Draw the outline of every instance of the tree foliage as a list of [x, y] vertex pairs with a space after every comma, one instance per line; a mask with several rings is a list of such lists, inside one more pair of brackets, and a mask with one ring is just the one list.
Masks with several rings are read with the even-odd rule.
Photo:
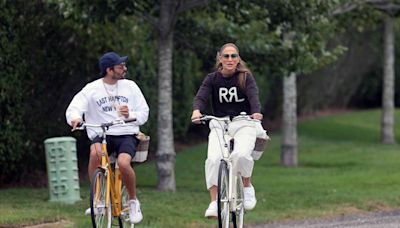
[[123, 41], [115, 38], [119, 24], [98, 23], [82, 25], [80, 19], [66, 17], [58, 11], [58, 5], [39, 1], [28, 2], [18, 1], [1, 1], [0, 18], [2, 28], [0, 33], [1, 47], [0, 60], [3, 71], [1, 73], [1, 113], [0, 154], [2, 166], [0, 170], [0, 183], [6, 183], [12, 180], [17, 182], [21, 176], [28, 175], [35, 172], [28, 172], [28, 170], [43, 171], [45, 170], [43, 141], [47, 138], [57, 136], [68, 135], [69, 130], [65, 122], [64, 112], [73, 95], [87, 82], [99, 77], [97, 63], [98, 55], [107, 50], [121, 50]]
[[[65, 122], [64, 112], [72, 97], [88, 82], [98, 78], [98, 58], [102, 53], [113, 50], [130, 57], [128, 64], [128, 78], [136, 80], [145, 95], [150, 107], [149, 122], [141, 129], [152, 136], [152, 152], [156, 144], [157, 114], [158, 95], [157, 90], [157, 32], [154, 28], [159, 10], [159, 1], [108, 1], [58, 0], [24, 1], [2, 0], [0, 4], [0, 65], [2, 69], [0, 73], [0, 164], [0, 184], [10, 182], [5, 176], [13, 176], [15, 182], [29, 170], [45, 171], [43, 142], [46, 138], [71, 134], [69, 128]], [[291, 71], [303, 74], [307, 74], [331, 62], [346, 49], [338, 45], [330, 46], [327, 41], [331, 38], [330, 31], [335, 30], [342, 33], [344, 26], [355, 20], [360, 22], [353, 25], [360, 31], [371, 25], [367, 20], [372, 21], [376, 19], [371, 11], [365, 10], [362, 17], [354, 14], [336, 17], [340, 23], [329, 17], [336, 0], [308, 0], [304, 1], [290, 0], [268, 1], [222, 0], [212, 2], [206, 7], [181, 13], [177, 20], [174, 35], [173, 82], [173, 118], [175, 139], [184, 139], [191, 124], [189, 120], [193, 98], [198, 87], [207, 73], [213, 70], [217, 51], [224, 43], [233, 42], [239, 46], [241, 57], [247, 62], [257, 81], [263, 106], [263, 112], [268, 117], [279, 114], [281, 103], [281, 79]], [[78, 142], [78, 158], [84, 160], [88, 158], [87, 145], [80, 146]], [[80, 137], [78, 141], [85, 141], [86, 137], [84, 133], [74, 133], [74, 137]], [[371, 80], [370, 86], [377, 84], [376, 80]], [[290, 39], [284, 39], [284, 34], [289, 35]], [[86, 170], [86, 166], [81, 166], [81, 170]]]
[[23, 123], [24, 110], [23, 101], [29, 89], [23, 81], [31, 77], [28, 72], [28, 65], [23, 61], [23, 49], [19, 44], [22, 42], [21, 37], [23, 34], [22, 28], [24, 23], [24, 19], [15, 17], [18, 12], [18, 7], [9, 7], [7, 2], [1, 1], [0, 4], [0, 57], [0, 66], [2, 70], [0, 73], [0, 108], [1, 112], [0, 117], [0, 163], [10, 165], [3, 165], [0, 169], [0, 181], [5, 178], [6, 170], [14, 171], [19, 167], [16, 163], [21, 160], [22, 154], [15, 151], [22, 151], [28, 148], [21, 139], [23, 138], [23, 133], [26, 127]]

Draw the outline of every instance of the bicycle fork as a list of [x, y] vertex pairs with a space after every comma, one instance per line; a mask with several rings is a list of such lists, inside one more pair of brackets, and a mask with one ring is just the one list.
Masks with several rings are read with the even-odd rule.
[[234, 173], [232, 168], [232, 161], [229, 161], [228, 165], [229, 169], [228, 188], [229, 188], [228, 193], [228, 197], [230, 212], [236, 212], [237, 198], [236, 199], [237, 193], [237, 187], [236, 189], [237, 181], [236, 176], [232, 174]]

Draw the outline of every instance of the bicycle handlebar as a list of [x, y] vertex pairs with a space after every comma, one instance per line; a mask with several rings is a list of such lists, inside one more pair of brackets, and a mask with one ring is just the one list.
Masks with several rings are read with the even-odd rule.
[[127, 123], [136, 121], [136, 118], [129, 118], [131, 119], [121, 120], [123, 119], [118, 119], [110, 122], [98, 124], [93, 124], [82, 122], [78, 124], [78, 126], [73, 130], [84, 130], [88, 127], [98, 128], [107, 129], [108, 129], [108, 127], [115, 125], [122, 125]]
[[242, 119], [252, 121], [258, 122], [261, 120], [258, 120], [251, 118], [251, 116], [244, 113], [239, 114], [241, 115], [236, 116], [231, 119], [230, 117], [218, 117], [211, 115], [204, 115], [201, 117], [199, 119], [201, 123], [205, 124], [205, 122], [211, 120], [224, 121], [228, 121], [238, 119]]
[[206, 121], [212, 120], [223, 121], [228, 121], [231, 119], [228, 117], [217, 117], [210, 115], [204, 115], [199, 119], [203, 124]]

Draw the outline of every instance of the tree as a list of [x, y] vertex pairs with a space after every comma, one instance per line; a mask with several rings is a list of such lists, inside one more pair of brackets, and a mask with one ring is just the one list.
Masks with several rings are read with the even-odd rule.
[[308, 1], [281, 1], [272, 3], [266, 7], [271, 12], [275, 12], [276, 17], [271, 16], [271, 18], [280, 29], [283, 54], [287, 61], [283, 61], [284, 65], [281, 65], [282, 71], [284, 75], [283, 82], [283, 103], [282, 126], [281, 164], [287, 167], [294, 167], [298, 165], [297, 115], [297, 98], [296, 77], [300, 75], [309, 73], [335, 60], [337, 56], [345, 49], [339, 46], [331, 50], [327, 50], [326, 44], [334, 30], [334, 23], [329, 16], [330, 10], [333, 6], [334, 1], [324, 1], [310, 0]]
[[24, 112], [23, 106], [24, 96], [29, 89], [25, 82], [23, 83], [24, 79], [30, 79], [31, 75], [27, 73], [28, 67], [23, 58], [22, 49], [18, 44], [21, 43], [21, 37], [24, 33], [21, 28], [24, 21], [24, 17], [18, 20], [14, 20], [21, 9], [21, 5], [4, 1], [0, 1], [0, 19], [3, 23], [0, 23], [0, 65], [3, 70], [0, 73], [0, 129], [0, 161], [2, 165], [0, 169], [0, 185], [5, 182], [9, 181], [9, 176], [19, 168], [17, 164], [22, 161], [23, 155], [22, 151], [27, 149], [22, 139], [26, 128], [23, 120]]
[[387, 144], [395, 144], [394, 129], [394, 84], [395, 86], [394, 77], [394, 64], [395, 60], [394, 55], [394, 18], [390, 15], [385, 16], [384, 29], [384, 61], [383, 84], [382, 105], [381, 128], [381, 139], [382, 143]]
[[[84, 28], [76, 26], [75, 21], [64, 17], [58, 13], [56, 5], [40, 1], [25, 2], [21, 1], [0, 1], [0, 63], [2, 70], [0, 84], [0, 117], [1, 127], [0, 139], [1, 143], [0, 154], [2, 166], [0, 170], [0, 185], [12, 182], [17, 183], [22, 182], [21, 178], [32, 179], [45, 177], [45, 156], [43, 142], [45, 138], [68, 134], [70, 131], [66, 125], [64, 115], [66, 106], [72, 97], [72, 93], [93, 75], [91, 62], [94, 54], [92, 47], [102, 47], [103, 41], [101, 37], [96, 40], [89, 38]], [[35, 183], [44, 183], [39, 180]]]
[[[225, 23], [226, 30], [225, 34], [226, 38], [237, 42], [241, 48], [241, 55], [246, 52], [257, 57], [250, 59], [251, 63], [261, 68], [262, 77], [271, 77], [266, 72], [273, 74], [279, 74], [283, 80], [283, 86], [282, 90], [284, 95], [282, 121], [283, 136], [282, 141], [281, 163], [285, 166], [297, 166], [297, 106], [296, 77], [306, 74], [331, 62], [345, 49], [340, 46], [328, 50], [326, 44], [334, 30], [334, 21], [328, 16], [336, 0], [321, 1], [317, 0], [298, 1], [294, 0], [266, 1], [234, 1], [226, 0], [221, 3], [220, 10], [231, 23]], [[219, 23], [218, 19], [215, 23]]]
[[382, 95], [382, 104], [381, 127], [381, 142], [384, 144], [395, 144], [394, 123], [395, 123], [394, 116], [394, 96], [395, 92], [394, 90], [395, 80], [394, 72], [395, 74], [394, 66], [395, 62], [394, 45], [395, 40], [394, 37], [394, 18], [400, 14], [400, 1], [396, 0], [357, 0], [338, 5], [336, 9], [333, 11], [333, 15], [337, 15], [342, 14], [368, 6], [383, 12], [385, 14], [384, 19], [384, 34], [383, 43], [384, 49], [383, 72]]
[[298, 165], [298, 149], [297, 126], [297, 102], [296, 75], [293, 71], [289, 76], [283, 78], [283, 99], [282, 122], [282, 132], [281, 155], [281, 164], [288, 167], [294, 167]]
[[[156, 158], [158, 178], [158, 182], [157, 189], [161, 191], [176, 191], [175, 173], [175, 161], [176, 153], [174, 147], [172, 97], [172, 66], [173, 54], [174, 32], [175, 26], [177, 21], [178, 15], [193, 8], [204, 4], [208, 2], [207, 0], [162, 0], [159, 10], [159, 15], [157, 23], [152, 23], [155, 25], [158, 32], [158, 106], [157, 129], [158, 146], [157, 147]], [[146, 18], [150, 18], [152, 16], [142, 11], [138, 11]], [[146, 7], [139, 7], [139, 9], [143, 9]], [[155, 21], [154, 19], [150, 19], [151, 21]]]
[[[157, 143], [157, 150], [156, 154], [158, 178], [158, 182], [157, 189], [161, 191], [175, 191], [176, 189], [174, 169], [175, 165], [174, 132], [173, 125], [172, 94], [173, 96], [172, 80], [173, 76], [172, 71], [174, 43], [174, 30], [179, 15], [195, 7], [206, 4], [209, 0], [164, 0], [160, 1], [106, 2], [100, 1], [96, 4], [75, 0], [80, 4], [73, 4], [67, 0], [56, 1], [60, 6], [62, 13], [67, 15], [76, 14], [78, 18], [86, 18], [88, 21], [95, 20], [105, 23], [114, 22], [119, 18], [120, 12], [125, 15], [140, 17], [149, 23], [157, 33], [158, 81], [158, 85], [157, 126]], [[47, 0], [52, 3], [55, 0]]]

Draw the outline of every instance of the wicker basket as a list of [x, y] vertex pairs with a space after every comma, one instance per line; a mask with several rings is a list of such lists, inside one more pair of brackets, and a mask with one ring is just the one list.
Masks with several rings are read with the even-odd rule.
[[253, 160], [259, 160], [261, 157], [263, 153], [266, 148], [268, 140], [270, 140], [269, 136], [267, 135], [266, 134], [266, 138], [257, 137], [256, 139], [255, 146], [253, 150], [251, 155], [253, 158]]
[[139, 139], [139, 143], [136, 149], [136, 153], [135, 156], [132, 161], [137, 162], [143, 162], [147, 160], [150, 137], [150, 136], [143, 134], [145, 133], [140, 132], [136, 137]]

